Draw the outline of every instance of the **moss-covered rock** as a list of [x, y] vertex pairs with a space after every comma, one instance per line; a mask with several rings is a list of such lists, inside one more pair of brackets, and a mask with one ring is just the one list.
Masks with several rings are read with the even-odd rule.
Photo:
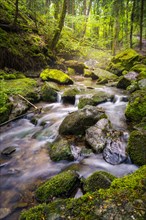
[[[146, 129], [144, 132], [144, 130], [142, 131], [135, 131], [131, 132], [128, 142], [127, 151], [133, 163], [141, 166], [142, 165], [146, 165]], [[146, 126], [146, 123], [145, 124]]]
[[65, 64], [66, 66], [71, 68], [75, 70], [75, 72], [80, 74], [84, 74], [84, 70], [86, 67], [84, 63], [76, 61], [77, 60], [67, 60], [69, 61], [65, 61]]
[[104, 116], [104, 113], [100, 111], [99, 110], [97, 107], [89, 106], [85, 106], [84, 108], [77, 111], [73, 112], [66, 117], [61, 124], [59, 128], [59, 133], [62, 135], [77, 135], [84, 134], [86, 129], [96, 123], [100, 118]]
[[0, 79], [11, 80], [9, 79], [14, 79], [25, 78], [25, 75], [22, 73], [12, 69], [5, 68], [4, 70], [0, 70]]
[[117, 75], [122, 75], [122, 72], [125, 70], [129, 71], [137, 61], [141, 60], [141, 58], [139, 54], [135, 51], [132, 49], [129, 49], [125, 50], [121, 52], [114, 57], [113, 58], [111, 61], [111, 62], [107, 68], [107, 70], [108, 70], [116, 74]]
[[43, 101], [50, 102], [56, 102], [57, 100], [57, 92], [53, 89], [51, 88], [48, 82], [45, 82], [41, 89], [41, 98]]
[[117, 84], [117, 88], [124, 89], [125, 89], [129, 86], [131, 85], [131, 81], [127, 78], [125, 76], [121, 76]]
[[138, 85], [139, 89], [141, 89], [142, 91], [142, 89], [146, 90], [146, 79], [142, 79], [138, 81]]
[[97, 84], [100, 83], [105, 84], [101, 82], [109, 83], [107, 82], [111, 81], [116, 81], [118, 77], [114, 74], [113, 74], [108, 71], [98, 68], [97, 67], [94, 71], [94, 73], [98, 78]]
[[[77, 199], [71, 199], [59, 200], [47, 205], [46, 204], [40, 205], [30, 209], [30, 210], [26, 211], [21, 214], [20, 220], [37, 220], [43, 218], [46, 220], [51, 218], [51, 217], [63, 219], [63, 220], [68, 219], [73, 219], [71, 220], [80, 219], [91, 219], [89, 220], [102, 219], [106, 220], [113, 219], [118, 219], [124, 220], [131, 219], [131, 216], [136, 219], [145, 220], [146, 212], [146, 193], [145, 195], [146, 187], [146, 175], [145, 177], [146, 169], [145, 165], [132, 174], [125, 176], [121, 178], [117, 178], [113, 180], [109, 189], [101, 189], [92, 193], [88, 193], [81, 197]], [[39, 216], [39, 218], [36, 217]]]
[[75, 88], [70, 88], [65, 90], [62, 96], [62, 99], [64, 103], [69, 103], [74, 104], [75, 102], [75, 98], [77, 94], [79, 94], [80, 91], [76, 88], [74, 87]]
[[146, 94], [145, 90], [138, 90], [133, 93], [132, 93], [130, 97], [129, 102], [126, 109], [125, 114], [128, 120], [136, 122], [137, 121], [141, 121], [144, 116], [145, 118], [146, 114]]
[[74, 156], [73, 156], [71, 151], [70, 144], [67, 140], [63, 139], [59, 139], [61, 140], [56, 141], [52, 144], [49, 147], [49, 155], [51, 159], [51, 160], [56, 161], [65, 160], [69, 161], [73, 161], [74, 160]]
[[73, 192], [77, 187], [79, 184], [79, 177], [77, 173], [73, 171], [65, 171], [67, 172], [63, 172], [53, 177], [49, 180], [47, 181], [41, 186], [36, 190], [36, 196], [37, 200], [41, 202], [41, 203], [46, 202], [48, 202], [54, 199], [55, 198], [66, 198], [70, 197]]
[[131, 71], [134, 71], [139, 73], [139, 79], [144, 78], [146, 78], [146, 65], [140, 63], [135, 65], [131, 68]]
[[90, 77], [94, 80], [98, 79], [99, 77], [95, 74], [93, 70], [89, 69], [85, 69], [84, 72], [84, 77]]
[[5, 92], [1, 91], [0, 92], [0, 123], [2, 123], [8, 120], [9, 118], [9, 116], [11, 112], [12, 108], [12, 104], [9, 99], [7, 94]]
[[111, 183], [115, 178], [114, 176], [109, 173], [102, 171], [97, 171], [95, 172], [84, 181], [83, 188], [85, 192], [94, 192], [102, 188], [105, 189], [109, 188], [111, 184]]
[[52, 81], [56, 82], [60, 84], [73, 84], [73, 80], [66, 74], [60, 70], [54, 69], [46, 69], [42, 71], [40, 75], [41, 79], [45, 81]]

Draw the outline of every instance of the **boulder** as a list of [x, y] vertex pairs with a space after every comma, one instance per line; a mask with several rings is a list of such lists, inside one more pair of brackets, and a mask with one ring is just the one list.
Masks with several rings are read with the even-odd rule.
[[75, 100], [76, 96], [80, 91], [76, 88], [68, 88], [70, 89], [66, 89], [63, 94], [62, 96], [62, 100], [64, 104], [65, 103], [75, 104]]
[[90, 77], [94, 80], [98, 79], [99, 77], [95, 74], [93, 70], [89, 69], [85, 69], [84, 72], [84, 77]]
[[84, 63], [74, 60], [68, 60], [64, 62], [67, 67], [74, 69], [75, 72], [79, 74], [84, 74], [84, 70], [86, 67]]
[[125, 70], [129, 71], [133, 66], [135, 62], [139, 61], [141, 58], [139, 54], [135, 51], [132, 49], [128, 49], [126, 50], [125, 50], [121, 52], [115, 56], [114, 56], [109, 65], [107, 68], [108, 71], [110, 71], [119, 76], [123, 74], [121, 73]]
[[[142, 129], [140, 130], [141, 129], [133, 131], [132, 131], [129, 138], [128, 142], [127, 151], [133, 163], [140, 166], [142, 165], [146, 165], [146, 130]], [[145, 128], [146, 128], [146, 122], [145, 124]]]
[[127, 89], [127, 87], [131, 85], [131, 81], [127, 78], [125, 76], [121, 76], [117, 84], [117, 88], [123, 89]]
[[73, 80], [66, 74], [60, 70], [54, 69], [46, 69], [42, 71], [40, 75], [40, 78], [45, 81], [50, 81], [57, 82], [59, 84], [73, 84]]
[[56, 161], [65, 160], [69, 161], [73, 161], [74, 160], [74, 156], [73, 156], [71, 151], [70, 144], [67, 140], [63, 139], [60, 139], [56, 141], [49, 146], [49, 155], [51, 159], [51, 160]]
[[78, 186], [80, 182], [79, 179], [79, 175], [74, 171], [65, 171], [67, 172], [63, 172], [53, 177], [40, 186], [36, 191], [36, 197], [38, 201], [42, 203], [44, 202], [48, 202], [55, 199], [56, 198], [66, 198], [70, 197], [73, 192]]
[[8, 147], [3, 150], [2, 150], [1, 154], [4, 155], [8, 156], [15, 152], [16, 151], [16, 147], [12, 146], [10, 146]]
[[99, 153], [101, 153], [103, 150], [106, 144], [107, 138], [106, 139], [106, 134], [108, 131], [110, 127], [110, 123], [108, 119], [102, 118], [104, 119], [99, 120], [94, 126], [92, 126], [86, 130], [86, 134], [85, 137], [86, 141], [91, 148], [92, 148], [94, 152]]
[[131, 68], [131, 71], [135, 71], [135, 72], [139, 73], [139, 74], [138, 78], [141, 79], [142, 78], [146, 78], [146, 65], [142, 64], [143, 63], [139, 63], [135, 65]]
[[146, 90], [146, 79], [142, 79], [138, 81], [138, 85], [139, 89], [144, 90], [142, 89]]
[[115, 178], [115, 176], [114, 176], [109, 173], [102, 171], [97, 171], [95, 172], [84, 181], [83, 186], [83, 190], [86, 192], [95, 192], [97, 190], [102, 189], [106, 189], [110, 187], [111, 183]]
[[57, 92], [52, 88], [50, 86], [48, 82], [45, 82], [42, 87], [41, 90], [41, 99], [46, 102], [56, 102], [57, 100]]
[[108, 71], [98, 68], [97, 67], [94, 71], [94, 73], [98, 78], [97, 84], [98, 83], [99, 84], [100, 83], [105, 84], [103, 83], [108, 83], [109, 81], [113, 81], [117, 80], [118, 77], [114, 74], [113, 74]]
[[105, 116], [103, 112], [96, 107], [90, 106], [85, 106], [84, 108], [77, 111], [71, 113], [64, 119], [59, 128], [59, 134], [64, 135], [80, 135], [84, 134], [86, 129], [91, 126], [95, 124], [99, 119]]
[[125, 114], [127, 119], [130, 121], [136, 122], [140, 122], [144, 116], [145, 118], [146, 116], [146, 94], [145, 90], [138, 90], [134, 92], [130, 95], [129, 102], [126, 108]]

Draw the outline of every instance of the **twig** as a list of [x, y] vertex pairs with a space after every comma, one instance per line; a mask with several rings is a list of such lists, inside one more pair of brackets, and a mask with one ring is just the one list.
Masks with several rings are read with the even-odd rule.
[[27, 102], [36, 109], [38, 109], [38, 107], [33, 104], [24, 97], [22, 95], [18, 94], [18, 96], [25, 100]]

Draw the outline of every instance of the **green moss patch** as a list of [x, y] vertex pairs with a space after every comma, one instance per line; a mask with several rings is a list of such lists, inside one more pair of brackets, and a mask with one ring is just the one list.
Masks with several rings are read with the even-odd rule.
[[60, 84], [73, 84], [73, 80], [66, 74], [60, 70], [54, 69], [45, 69], [45, 71], [44, 69], [40, 75], [41, 79], [45, 81], [54, 81]]
[[36, 190], [36, 197], [38, 201], [42, 202], [46, 202], [50, 201], [55, 198], [65, 198], [70, 197], [74, 190], [78, 185], [79, 183], [79, 179], [77, 173], [73, 171], [68, 171], [61, 173], [53, 177], [49, 180], [46, 182]]

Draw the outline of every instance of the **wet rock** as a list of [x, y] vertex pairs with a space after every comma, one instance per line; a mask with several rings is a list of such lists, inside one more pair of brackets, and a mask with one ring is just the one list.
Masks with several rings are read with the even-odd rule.
[[104, 113], [96, 107], [90, 106], [86, 106], [82, 109], [71, 113], [64, 119], [59, 128], [59, 134], [64, 135], [77, 135], [84, 134], [86, 129], [96, 123], [101, 117], [105, 117]]
[[124, 76], [122, 76], [119, 80], [117, 84], [117, 88], [124, 89], [125, 89], [129, 86], [131, 85], [131, 80], [130, 80]]
[[2, 155], [6, 155], [6, 156], [10, 155], [16, 151], [16, 147], [12, 146], [10, 146], [6, 148], [1, 152]]
[[106, 118], [99, 120], [95, 125], [87, 129], [86, 132], [85, 138], [87, 142], [93, 150], [97, 153], [98, 153], [102, 152], [105, 146], [107, 140], [106, 136], [107, 136], [106, 132], [107, 133], [110, 127], [110, 123], [109, 123], [108, 119], [104, 119]]
[[133, 163], [139, 165], [139, 166], [144, 165], [146, 165], [146, 122], [145, 125], [145, 130], [144, 127], [136, 131], [131, 132], [128, 142], [127, 151]]
[[41, 186], [36, 190], [36, 197], [38, 201], [43, 202], [47, 202], [52, 200], [55, 198], [66, 198], [70, 197], [73, 192], [79, 185], [80, 181], [79, 182], [79, 177], [77, 173], [73, 171], [65, 171], [67, 172], [63, 172], [53, 177], [49, 180], [47, 181]]
[[85, 192], [95, 192], [96, 190], [109, 188], [111, 184], [111, 183], [115, 178], [114, 176], [109, 173], [102, 171], [97, 171], [95, 172], [85, 180], [83, 184], [83, 188]]
[[59, 139], [59, 140], [54, 142], [54, 143], [49, 146], [49, 153], [51, 160], [56, 161], [65, 160], [69, 161], [73, 161], [74, 160], [74, 156], [73, 156], [71, 151], [70, 144], [67, 140], [63, 139]]
[[63, 103], [67, 103], [74, 104], [75, 102], [75, 97], [80, 91], [76, 88], [70, 88], [66, 90], [65, 90], [62, 96]]
[[47, 82], [45, 82], [41, 89], [41, 99], [46, 102], [56, 102], [57, 100], [57, 92], [53, 89], [51, 88], [49, 83]]
[[117, 140], [112, 140], [108, 139], [106, 143], [106, 145], [103, 151], [103, 158], [109, 163], [114, 165], [119, 164], [127, 160], [128, 156], [125, 151], [125, 148], [126, 146], [123, 142], [120, 136]]
[[9, 208], [0, 208], [0, 219], [2, 219], [6, 217], [11, 213], [11, 209]]

